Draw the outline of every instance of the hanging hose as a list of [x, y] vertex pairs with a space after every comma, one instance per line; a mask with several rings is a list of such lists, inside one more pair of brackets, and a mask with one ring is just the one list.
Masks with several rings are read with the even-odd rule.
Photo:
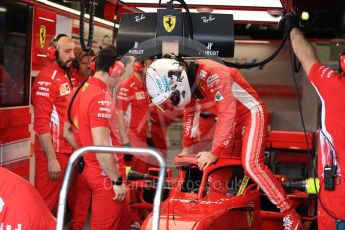
[[[80, 25], [79, 23], [80, 31], [80, 44], [83, 51], [88, 52], [91, 50], [92, 46], [94, 29], [94, 23], [95, 7], [97, 3], [95, 0], [81, 0], [80, 20]], [[84, 18], [86, 7], [86, 1], [90, 2], [89, 3], [89, 16], [90, 14], [89, 23], [89, 32], [87, 41], [87, 45], [85, 44], [84, 37]]]
[[222, 62], [227, 66], [236, 68], [240, 69], [244, 69], [256, 67], [265, 65], [266, 64], [272, 60], [274, 59], [284, 46], [284, 45], [286, 41], [289, 36], [289, 34], [288, 32], [284, 32], [284, 34], [281, 43], [275, 52], [272, 54], [267, 58], [262, 61], [255, 63], [245, 64], [233, 63], [225, 61]]
[[114, 46], [118, 33], [118, 28], [116, 28], [116, 26], [118, 23], [118, 13], [119, 5], [117, 0], [115, 7], [114, 22], [113, 32], [112, 43]]

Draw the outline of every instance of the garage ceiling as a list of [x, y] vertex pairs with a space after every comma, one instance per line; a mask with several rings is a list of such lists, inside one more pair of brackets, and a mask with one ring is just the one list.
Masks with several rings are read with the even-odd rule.
[[[269, 0], [186, 0], [185, 1], [193, 3], [189, 7], [193, 10], [199, 9], [224, 10], [246, 10], [263, 11], [266, 13], [270, 10], [270, 14], [279, 15], [281, 9], [281, 5], [291, 5], [291, 2], [294, 2], [295, 7], [299, 12], [307, 11], [310, 17], [308, 21], [303, 21], [304, 31], [307, 37], [312, 38], [322, 38], [331, 39], [336, 38], [345, 39], [345, 0]], [[270, 21], [266, 21], [262, 20], [258, 21], [248, 21], [242, 20], [238, 21], [235, 16], [236, 23], [235, 28], [235, 36], [244, 36], [248, 38], [259, 39], [278, 39], [282, 36], [281, 32], [277, 30], [277, 19]], [[126, 12], [143, 12], [143, 7], [157, 7], [160, 0], [149, 0], [154, 3], [149, 4], [143, 3], [144, 0], [100, 0], [97, 9], [98, 17], [104, 17], [103, 12], [105, 12], [105, 5], [110, 3], [114, 5], [118, 3], [119, 9], [119, 14]], [[69, 0], [49, 0], [56, 2], [71, 1]], [[212, 5], [204, 5], [211, 2], [215, 4]], [[166, 2], [168, 0], [162, 0], [162, 2]], [[205, 2], [205, 4], [200, 4], [200, 2]], [[250, 3], [254, 3], [254, 5], [249, 5]], [[232, 3], [235, 1], [238, 3]]]

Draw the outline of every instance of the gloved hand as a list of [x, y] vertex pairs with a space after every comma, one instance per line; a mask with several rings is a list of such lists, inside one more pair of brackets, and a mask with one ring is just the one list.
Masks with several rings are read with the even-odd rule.
[[278, 24], [278, 29], [282, 31], [289, 32], [294, 28], [300, 28], [300, 17], [295, 13], [297, 12], [291, 11], [282, 17]]
[[155, 145], [152, 138], [147, 137], [146, 140], [148, 147], [155, 148]]
[[[124, 154], [124, 160], [127, 161], [127, 162], [132, 160], [133, 156], [132, 154]], [[130, 142], [123, 144], [122, 147], [132, 147], [130, 143]]]

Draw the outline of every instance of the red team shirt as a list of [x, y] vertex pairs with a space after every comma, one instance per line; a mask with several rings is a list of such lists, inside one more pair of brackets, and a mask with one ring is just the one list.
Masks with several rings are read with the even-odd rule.
[[143, 86], [136, 78], [134, 74], [122, 82], [119, 86], [116, 100], [117, 108], [125, 112], [125, 120], [128, 128], [127, 132], [129, 136], [134, 136], [139, 137], [146, 141], [146, 132], [148, 117], [148, 111], [149, 101], [147, 95]]
[[[73, 130], [77, 141], [78, 147], [93, 145], [93, 141], [91, 131], [92, 128], [99, 127], [106, 127], [110, 128], [110, 120], [114, 111], [113, 107], [112, 96], [107, 85], [102, 81], [96, 78], [91, 77], [84, 85], [83, 87], [79, 92], [73, 103], [78, 106], [72, 106], [71, 115], [72, 120], [74, 124], [77, 128]], [[95, 154], [85, 154], [84, 157], [85, 161], [88, 166], [95, 166], [99, 169], [99, 164], [96, 158]], [[110, 142], [110, 136], [109, 139]]]
[[[320, 179], [320, 184], [321, 188], [324, 188], [324, 177], [323, 170], [325, 165], [330, 165], [331, 155], [334, 155], [333, 164], [337, 165], [337, 174], [338, 176], [335, 180], [336, 184], [334, 190], [330, 191], [322, 189], [319, 195], [323, 205], [321, 206], [319, 201], [318, 213], [321, 218], [318, 219], [318, 229], [336, 229], [335, 220], [328, 215], [325, 210], [324, 207], [337, 218], [341, 219], [345, 219], [345, 201], [344, 197], [345, 189], [344, 171], [345, 159], [345, 121], [344, 117], [345, 105], [344, 100], [345, 96], [345, 92], [344, 88], [345, 84], [345, 78], [340, 74], [325, 66], [318, 62], [316, 62], [312, 66], [308, 75], [308, 78], [315, 88], [318, 94], [322, 104], [321, 119], [321, 127], [319, 135], [318, 158], [318, 176]], [[333, 205], [336, 200], [337, 205]]]
[[34, 187], [26, 181], [8, 170], [4, 168], [0, 167], [0, 229], [23, 230], [51, 230], [56, 229], [56, 222], [42, 198]]
[[[313, 65], [309, 73], [308, 78], [316, 89], [322, 103], [321, 124], [321, 131], [319, 136], [320, 140], [320, 155], [322, 162], [322, 170], [324, 166], [330, 164], [330, 152], [333, 151], [334, 156], [336, 153], [335, 164], [340, 165], [338, 168], [338, 175], [344, 176], [344, 168], [340, 168], [345, 166], [345, 120], [343, 114], [345, 110], [345, 103], [339, 103], [339, 101], [343, 101], [345, 97], [345, 93], [344, 89], [345, 83], [345, 78], [336, 72], [318, 62]], [[319, 175], [321, 176], [324, 171], [320, 171]]]
[[72, 153], [72, 148], [68, 143], [63, 136], [64, 120], [67, 110], [68, 105], [67, 100], [68, 96], [71, 92], [72, 87], [71, 86], [68, 78], [63, 69], [60, 68], [55, 64], [51, 62], [47, 62], [45, 66], [38, 75], [33, 84], [32, 91], [32, 101], [34, 105], [34, 131], [36, 132], [35, 147], [35, 152], [40, 151], [40, 144], [37, 136], [47, 133], [51, 133], [52, 136], [53, 146], [56, 153]]

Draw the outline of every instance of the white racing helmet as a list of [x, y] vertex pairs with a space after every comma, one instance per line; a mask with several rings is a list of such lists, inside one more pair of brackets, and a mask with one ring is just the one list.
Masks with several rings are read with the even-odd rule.
[[169, 110], [172, 106], [180, 108], [184, 106], [190, 102], [191, 98], [191, 91], [186, 70], [177, 60], [164, 58], [162, 59], [158, 59], [153, 62], [147, 70], [145, 80], [147, 91], [149, 96], [154, 104], [163, 111]]

